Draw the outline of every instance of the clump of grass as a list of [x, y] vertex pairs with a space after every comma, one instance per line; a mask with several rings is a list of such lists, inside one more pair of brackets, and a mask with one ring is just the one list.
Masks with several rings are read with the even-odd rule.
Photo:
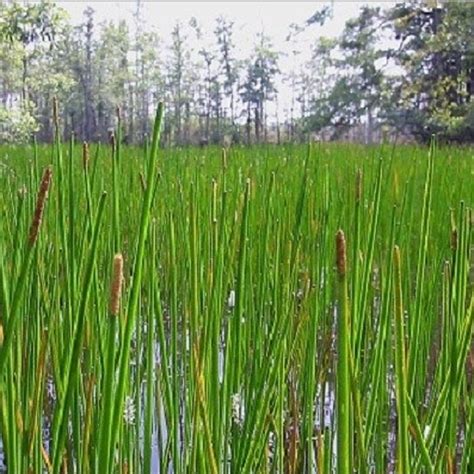
[[[20, 272], [18, 281], [14, 291], [12, 304], [10, 309], [7, 299], [6, 290], [4, 286], [4, 296], [3, 300], [5, 316], [5, 320], [7, 325], [3, 336], [3, 342], [0, 353], [0, 374], [2, 374], [9, 355], [9, 351], [14, 339], [20, 313], [20, 307], [27, 281], [28, 272], [31, 264], [32, 251], [34, 246], [38, 239], [39, 232], [43, 218], [46, 203], [52, 179], [52, 171], [51, 167], [47, 167], [44, 172], [41, 181], [36, 202], [36, 204], [29, 231], [27, 245]], [[3, 285], [5, 285], [5, 275], [2, 274]]]
[[[474, 395], [469, 357], [474, 327], [472, 284], [472, 157], [467, 149], [445, 148], [395, 147], [391, 150], [336, 144], [188, 149], [160, 151], [159, 142], [164, 107], [158, 109], [152, 140], [142, 149], [123, 146], [119, 118], [113, 147], [60, 142], [58, 103], [54, 104], [55, 141], [52, 147], [35, 143], [29, 148], [0, 147], [0, 157], [12, 171], [0, 174], [0, 454], [9, 472], [223, 472], [436, 472], [473, 470]], [[54, 187], [51, 182], [50, 158], [54, 164]]]

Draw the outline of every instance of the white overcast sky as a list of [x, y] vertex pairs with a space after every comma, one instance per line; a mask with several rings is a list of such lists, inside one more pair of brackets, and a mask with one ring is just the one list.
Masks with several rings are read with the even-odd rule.
[[[178, 19], [185, 22], [192, 17], [196, 18], [204, 31], [214, 32], [216, 18], [221, 14], [235, 21], [234, 41], [239, 51], [237, 53], [239, 57], [244, 57], [251, 52], [256, 33], [263, 30], [272, 39], [275, 49], [283, 53], [280, 59], [280, 67], [284, 72], [294, 67], [289, 57], [292, 47], [285, 39], [288, 34], [290, 24], [294, 23], [302, 25], [316, 10], [331, 3], [311, 1], [301, 2], [230, 2], [226, 1], [202, 2], [169, 2], [155, 1], [153, 2], [143, 2], [143, 17], [148, 27], [156, 27], [165, 44], [169, 44], [171, 30]], [[323, 27], [313, 26], [304, 34], [298, 36], [298, 48], [303, 52], [297, 59], [300, 63], [310, 51], [310, 44], [319, 36], [335, 36], [340, 34], [347, 19], [356, 16], [361, 6], [365, 4], [387, 5], [394, 2], [360, 2], [334, 1], [333, 6], [333, 16]], [[82, 22], [84, 9], [89, 5], [96, 11], [96, 23], [106, 20], [126, 20], [133, 29], [133, 13], [135, 9], [135, 2], [123, 1], [106, 2], [102, 1], [56, 1], [70, 14], [72, 22], [76, 24]], [[289, 107], [289, 90], [281, 81], [278, 85], [281, 112]]]

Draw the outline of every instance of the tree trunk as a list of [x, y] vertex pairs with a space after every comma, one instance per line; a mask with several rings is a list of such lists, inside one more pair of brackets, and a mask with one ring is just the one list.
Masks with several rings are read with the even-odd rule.
[[254, 110], [255, 118], [255, 128], [256, 142], [259, 143], [260, 143], [260, 122], [258, 106], [256, 106]]
[[86, 57], [84, 79], [84, 86], [83, 90], [84, 96], [84, 137], [86, 141], [90, 141], [92, 137], [94, 125], [93, 123], [94, 111], [92, 97], [92, 45], [93, 23], [92, 12], [89, 12], [89, 16], [86, 25], [86, 32], [85, 36], [86, 40]]
[[468, 80], [466, 85], [466, 89], [467, 93], [466, 102], [470, 102], [474, 94], [474, 67], [472, 67], [468, 72]]
[[277, 142], [278, 146], [279, 145], [281, 144], [280, 125], [279, 120], [278, 103], [278, 99], [276, 102], [276, 112], [275, 116], [276, 124]]
[[247, 145], [250, 146], [251, 142], [251, 121], [252, 123], [251, 115], [250, 102], [248, 105], [247, 114], [246, 129], [247, 141]]
[[190, 119], [191, 115], [190, 110], [190, 105], [188, 100], [185, 104], [185, 120], [184, 139], [184, 143], [185, 145], [189, 145], [190, 139]]
[[27, 53], [25, 52], [23, 57], [22, 60], [23, 67], [22, 82], [22, 100], [24, 106], [27, 102], [28, 96], [26, 81], [27, 81], [28, 68]]
[[263, 124], [264, 142], [267, 143], [268, 141], [267, 121], [267, 119], [266, 107], [265, 106], [264, 108], [262, 104], [262, 110]]
[[135, 107], [134, 92], [132, 83], [130, 83], [129, 86], [128, 97], [129, 95], [129, 112], [128, 116], [129, 124], [127, 142], [130, 144], [135, 143]]
[[367, 119], [366, 140], [366, 144], [370, 145], [371, 144], [373, 143], [373, 121], [372, 108], [370, 105], [367, 109]]

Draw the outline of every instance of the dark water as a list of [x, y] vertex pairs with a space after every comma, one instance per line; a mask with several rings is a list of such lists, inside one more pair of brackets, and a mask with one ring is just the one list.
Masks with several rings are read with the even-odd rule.
[[4, 459], [3, 444], [1, 438], [0, 440], [0, 473], [6, 473], [6, 467], [4, 463]]

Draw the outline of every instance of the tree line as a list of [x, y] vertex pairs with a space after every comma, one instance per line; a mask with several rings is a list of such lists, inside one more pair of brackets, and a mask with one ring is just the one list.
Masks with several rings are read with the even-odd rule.
[[[281, 70], [282, 56], [265, 32], [257, 32], [252, 52], [242, 59], [236, 46], [235, 32], [238, 25], [223, 16], [216, 17], [213, 31], [204, 30], [196, 19], [176, 22], [169, 38], [161, 38], [157, 30], [145, 26], [143, 4], [140, 0], [135, 2], [133, 22], [97, 21], [93, 8], [85, 8], [81, 24], [73, 25], [62, 8], [53, 2], [43, 0], [37, 3], [2, 2], [0, 8], [0, 141], [27, 141], [33, 133], [41, 142], [52, 139], [51, 103], [54, 96], [61, 102], [61, 122], [65, 137], [73, 133], [81, 140], [105, 141], [116, 125], [118, 105], [120, 111], [124, 142], [141, 143], [149, 135], [153, 110], [158, 101], [164, 100], [168, 111], [163, 140], [170, 145], [274, 142], [306, 140], [310, 134], [325, 140], [354, 138], [370, 143], [391, 136], [427, 141], [434, 133], [444, 140], [469, 142], [474, 140], [474, 4], [467, 2], [436, 3], [403, 2], [385, 7], [363, 6], [355, 18], [348, 20], [341, 35], [335, 38], [321, 37], [317, 28], [331, 19], [331, 6], [324, 6], [303, 24], [289, 26], [287, 40], [297, 63], [302, 51], [301, 34], [312, 36], [310, 56], [290, 71]], [[279, 81], [286, 81], [291, 104], [285, 116], [279, 117]]]

